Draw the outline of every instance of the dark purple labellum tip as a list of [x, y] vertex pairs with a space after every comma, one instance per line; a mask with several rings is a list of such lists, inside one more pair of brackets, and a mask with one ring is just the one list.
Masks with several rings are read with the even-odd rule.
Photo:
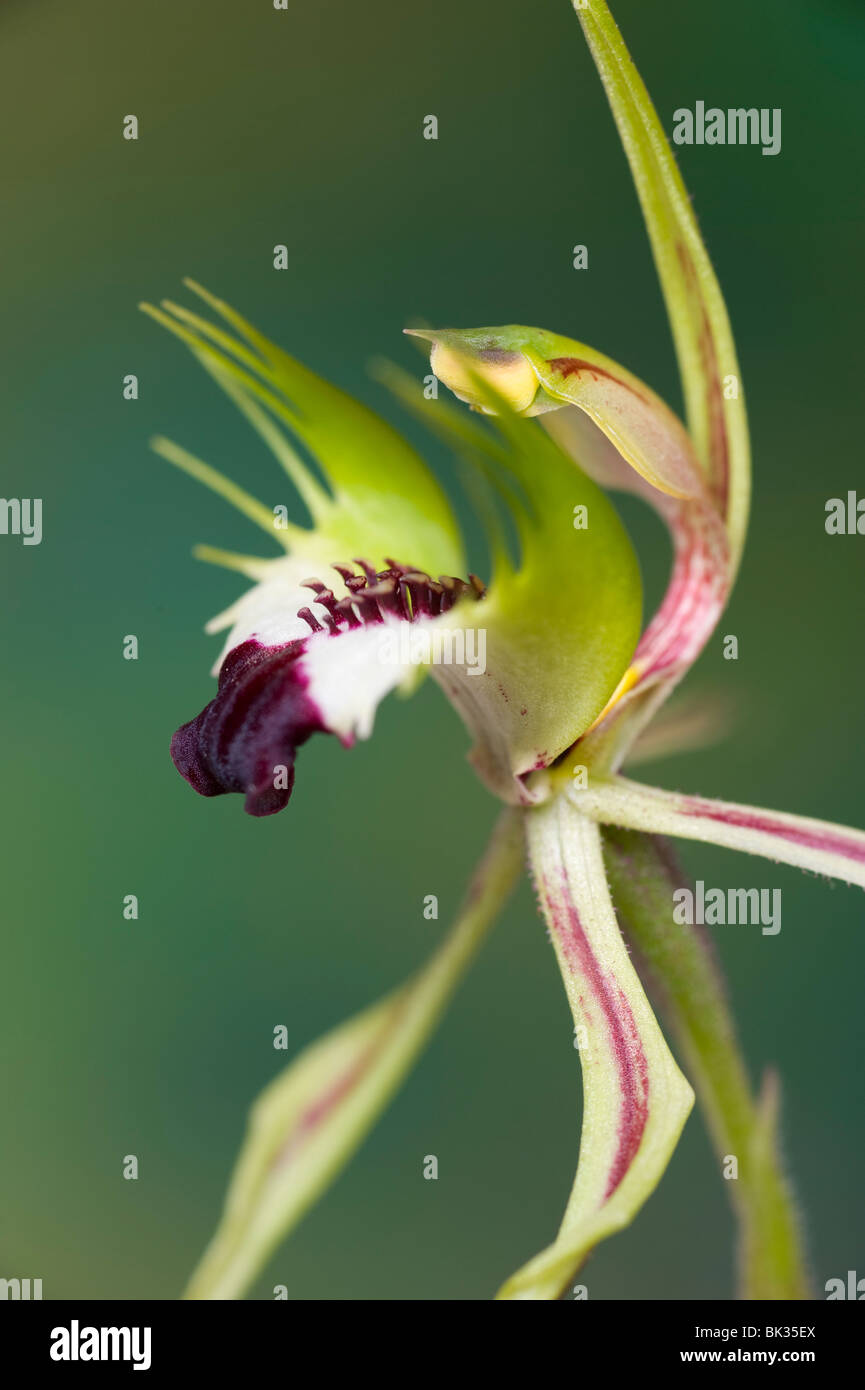
[[[391, 562], [388, 568], [377, 572], [368, 560], [357, 560], [361, 574], [344, 565], [334, 565], [349, 593], [337, 600], [332, 590], [314, 578], [302, 584], [314, 592], [317, 614], [309, 605], [299, 608], [296, 615], [311, 629], [307, 635], [279, 645], [265, 645], [252, 637], [228, 652], [220, 670], [217, 695], [196, 718], [178, 729], [171, 742], [171, 756], [180, 773], [199, 794], [209, 797], [237, 791], [245, 796], [245, 811], [254, 816], [272, 815], [287, 805], [293, 787], [296, 750], [315, 732], [329, 730], [319, 705], [311, 696], [305, 655], [310, 642], [328, 641], [364, 627], [376, 628], [387, 620], [410, 622], [444, 613], [463, 597], [482, 597], [484, 585], [472, 574], [470, 583], [445, 575], [436, 580], [425, 572]], [[355, 736], [344, 729], [339, 735], [345, 746], [351, 746]], [[347, 671], [344, 686], [350, 696], [352, 675]]]
[[296, 749], [315, 732], [326, 728], [315, 705], [306, 692], [303, 674], [297, 662], [307, 645], [304, 639], [268, 648], [253, 640], [245, 641], [228, 655], [220, 671], [218, 694], [195, 719], [179, 728], [171, 740], [171, 756], [179, 772], [199, 794], [210, 797], [236, 791], [245, 794], [245, 811], [254, 816], [268, 816], [286, 807], [293, 787]]

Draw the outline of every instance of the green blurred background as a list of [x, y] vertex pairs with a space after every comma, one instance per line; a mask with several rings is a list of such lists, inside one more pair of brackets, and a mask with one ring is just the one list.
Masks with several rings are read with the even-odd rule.
[[[261, 538], [247, 522], [148, 452], [148, 436], [164, 431], [272, 502], [287, 500], [277, 467], [185, 352], [135, 309], [139, 298], [182, 297], [181, 276], [193, 274], [319, 370], [400, 421], [400, 411], [366, 375], [367, 359], [381, 352], [416, 366], [399, 330], [412, 315], [459, 325], [526, 321], [572, 334], [617, 357], [679, 406], [669, 335], [634, 193], [596, 75], [568, 0], [440, 0], [437, 5], [323, 0], [277, 12], [268, 0], [7, 1], [0, 10], [3, 200], [3, 494], [44, 498], [43, 545], [0, 538], [4, 591], [2, 1094], [0, 1276], [42, 1277], [45, 1298], [175, 1298], [213, 1227], [250, 1100], [281, 1065], [271, 1030], [284, 1022], [293, 1050], [403, 978], [442, 937], [495, 811], [463, 759], [468, 739], [435, 688], [382, 707], [374, 740], [349, 753], [323, 738], [303, 750], [291, 808], [266, 822], [245, 818], [238, 798], [200, 801], [171, 768], [168, 737], [209, 698], [216, 645], [200, 628], [243, 584], [189, 558], [193, 541], [260, 551]], [[680, 161], [732, 311], [753, 427], [756, 474], [750, 548], [723, 632], [739, 635], [740, 661], [723, 662], [718, 634], [692, 681], [729, 690], [740, 704], [737, 734], [722, 747], [646, 770], [665, 785], [862, 824], [863, 538], [825, 536], [824, 501], [861, 484], [861, 119], [863, 9], [851, 0], [619, 1], [614, 10], [668, 128], [678, 105], [782, 107], [783, 150], [773, 159], [752, 148], [685, 148]], [[416, 1072], [345, 1175], [272, 1261], [254, 1296], [286, 1283], [290, 1297], [480, 1299], [553, 1235], [576, 1163], [580, 1083], [569, 1015], [546, 936], [525, 887], [499, 925]], [[716, 929], [750, 1063], [783, 1071], [785, 1151], [798, 1185], [817, 1283], [864, 1266], [861, 893], [754, 860], [689, 845], [683, 859], [708, 884], [783, 888], [783, 929], [774, 939], [746, 927]], [[658, 1191], [631, 1229], [599, 1249], [582, 1275], [592, 1298], [730, 1297], [733, 1231], [721, 1179], [696, 1115]], [[665, 572], [666, 538], [635, 503], [626, 509], [654, 596]], [[121, 378], [138, 373], [141, 399], [123, 402]], [[140, 920], [122, 920], [124, 894], [140, 895]], [[589, 246], [589, 271], [571, 269], [573, 244]], [[125, 114], [140, 117], [138, 143], [120, 138]], [[289, 246], [290, 270], [272, 270], [273, 244]], [[439, 1182], [422, 1180], [424, 1154], [439, 1156]], [[121, 660], [126, 633], [140, 637], [140, 660]], [[439, 116], [439, 141], [421, 139], [425, 114]], [[440, 899], [439, 922], [422, 919], [426, 893]], [[141, 1161], [137, 1183], [120, 1176], [128, 1153]]]

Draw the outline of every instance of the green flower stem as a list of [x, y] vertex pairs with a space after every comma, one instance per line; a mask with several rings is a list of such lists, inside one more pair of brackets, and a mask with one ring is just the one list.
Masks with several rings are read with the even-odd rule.
[[760, 1099], [753, 1098], [725, 995], [705, 938], [692, 929], [676, 927], [672, 920], [672, 890], [682, 886], [684, 880], [665, 841], [637, 832], [607, 826], [604, 830], [605, 857], [622, 929], [641, 956], [657, 985], [672, 1028], [676, 1033], [686, 1070], [702, 1105], [713, 1144], [722, 1162], [730, 1154], [738, 1159], [738, 1178], [726, 1183], [739, 1225], [739, 1281], [741, 1298], [767, 1300], [799, 1300], [811, 1297], [795, 1205], [780, 1162], [777, 1139], [778, 1089], [775, 1074], [767, 1073]]
[[264, 1091], [253, 1107], [248, 1130], [228, 1192], [221, 1222], [184, 1295], [192, 1300], [229, 1300], [241, 1297], [272, 1252], [347, 1164], [393, 1095], [433, 1031], [451, 995], [521, 874], [524, 851], [521, 815], [508, 809], [500, 818], [453, 928], [430, 962], [396, 992], [331, 1031], [301, 1053]]

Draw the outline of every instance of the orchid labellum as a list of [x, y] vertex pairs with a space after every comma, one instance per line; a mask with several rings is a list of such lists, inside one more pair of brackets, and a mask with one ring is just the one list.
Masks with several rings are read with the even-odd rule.
[[[214, 313], [207, 318], [170, 303], [148, 311], [186, 343], [272, 449], [309, 513], [310, 526], [275, 525], [273, 512], [180, 447], [159, 439], [157, 451], [222, 494], [284, 546], [278, 559], [257, 559], [204, 549], [201, 557], [235, 568], [254, 583], [208, 630], [227, 632], [211, 702], [173, 736], [172, 755], [181, 774], [204, 797], [236, 792], [254, 817], [274, 814], [300, 795], [308, 750], [294, 791], [298, 750], [317, 734], [334, 733], [346, 747], [371, 735], [378, 703], [395, 688], [410, 691], [426, 673], [438, 683], [472, 734], [474, 768], [505, 808], [450, 936], [421, 973], [308, 1048], [257, 1100], [219, 1228], [188, 1288], [189, 1298], [238, 1298], [274, 1248], [348, 1160], [408, 1070], [521, 871], [525, 852], [572, 1010], [583, 1074], [582, 1134], [576, 1176], [558, 1234], [502, 1285], [502, 1299], [557, 1299], [595, 1245], [630, 1222], [663, 1175], [697, 1091], [719, 1154], [736, 1154], [741, 1288], [745, 1296], [772, 1299], [808, 1297], [799, 1234], [777, 1151], [777, 1083], [752, 1096], [720, 985], [699, 936], [673, 926], [671, 894], [679, 878], [664, 836], [710, 841], [865, 885], [865, 834], [801, 817], [651, 789], [621, 775], [658, 728], [675, 747], [675, 720], [649, 725], [709, 639], [728, 598], [745, 538], [750, 462], [742, 386], [725, 306], [664, 132], [605, 3], [576, 6], [630, 161], [668, 310], [683, 384], [687, 424], [619, 363], [566, 336], [526, 327], [414, 331], [431, 344], [432, 373], [477, 413], [426, 392], [396, 368], [382, 368], [384, 379], [461, 457], [489, 539], [488, 573], [471, 573], [448, 501], [424, 463], [390, 426], [277, 347], [221, 302], [192, 284]], [[626, 489], [649, 501], [670, 528], [673, 571], [660, 609], [641, 631], [641, 588], [636, 556], [607, 492]], [[683, 1074], [657, 1023], [628, 950], [630, 944], [666, 1001]]]

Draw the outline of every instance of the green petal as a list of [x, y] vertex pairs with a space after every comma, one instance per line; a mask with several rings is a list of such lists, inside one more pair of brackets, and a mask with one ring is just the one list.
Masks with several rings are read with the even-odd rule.
[[667, 308], [683, 385], [689, 431], [715, 497], [726, 515], [734, 573], [739, 561], [747, 526], [750, 490], [750, 452], [742, 380], [725, 303], [662, 124], [605, 1], [593, 0], [590, 7], [575, 6], [611, 106], [639, 196]]
[[693, 1103], [693, 1094], [668, 1049], [622, 941], [607, 887], [599, 832], [561, 795], [548, 805], [529, 812], [526, 819], [532, 869], [571, 1006], [582, 1067], [584, 1100], [579, 1162], [571, 1196], [555, 1241], [509, 1279], [498, 1295], [502, 1299], [549, 1300], [558, 1298], [586, 1256], [601, 1240], [628, 1225], [661, 1178]]
[[731, 1155], [738, 1159], [737, 1179], [722, 1183], [739, 1220], [738, 1293], [744, 1299], [785, 1300], [809, 1298], [809, 1283], [796, 1207], [784, 1170], [777, 1130], [778, 1085], [773, 1073], [767, 1072], [759, 1101], [752, 1096], [722, 978], [714, 958], [713, 943], [697, 930], [674, 926], [670, 912], [672, 894], [688, 882], [666, 843], [659, 838], [611, 827], [604, 831], [605, 858], [621, 927], [655, 982], [701, 1104], [721, 1169]]
[[609, 779], [595, 778], [591, 785], [574, 792], [581, 812], [599, 823], [694, 840], [762, 856], [865, 888], [865, 831], [812, 818], [761, 808], [672, 792], [616, 776]]

